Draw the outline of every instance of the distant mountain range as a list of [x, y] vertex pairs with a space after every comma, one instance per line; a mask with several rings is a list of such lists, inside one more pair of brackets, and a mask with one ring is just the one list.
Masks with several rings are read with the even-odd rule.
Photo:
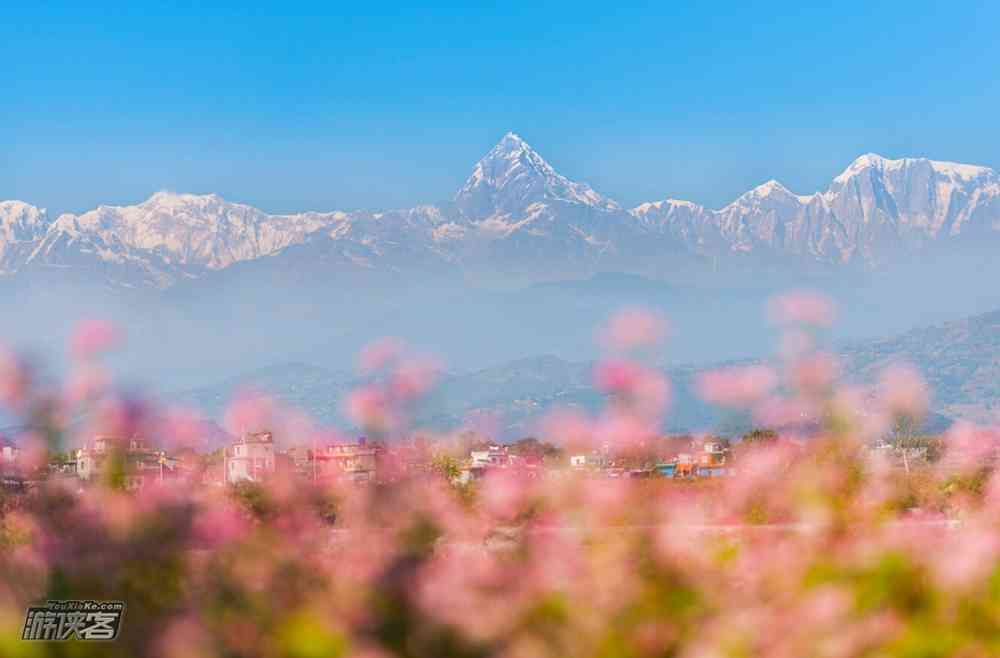
[[1000, 238], [1000, 176], [990, 168], [917, 158], [893, 160], [869, 153], [858, 158], [822, 192], [799, 196], [772, 179], [717, 211], [686, 201], [666, 199], [627, 209], [586, 185], [561, 176], [519, 136], [509, 132], [476, 166], [466, 182], [450, 202], [382, 212], [346, 211], [274, 215], [215, 196], [160, 192], [135, 206], [101, 206], [88, 212], [50, 218], [44, 210], [19, 201], [0, 202], [0, 278], [29, 277], [35, 274], [91, 279], [131, 288], [167, 288], [249, 268], [269, 274], [296, 270], [327, 276], [348, 275], [354, 280], [433, 275], [471, 279], [497, 277], [527, 282], [588, 276], [600, 271], [618, 271], [657, 277], [695, 266], [716, 268], [728, 262], [795, 266], [874, 268], [900, 254], [918, 253], [931, 246]]
[[[845, 380], [864, 385], [875, 383], [880, 370], [892, 364], [906, 362], [918, 367], [933, 389], [932, 412], [927, 428], [937, 431], [959, 418], [986, 424], [1000, 422], [1000, 310], [962, 320], [909, 331], [896, 337], [848, 344], [838, 348]], [[592, 364], [572, 362], [549, 355], [517, 360], [469, 373], [448, 375], [423, 403], [418, 420], [424, 426], [442, 430], [460, 427], [468, 423], [490, 428], [502, 439], [513, 439], [536, 432], [538, 419], [559, 406], [595, 411], [605, 402], [592, 385]], [[351, 426], [342, 414], [341, 400], [359, 381], [354, 375], [301, 364], [288, 364], [256, 371], [220, 383], [171, 396], [170, 400], [195, 407], [212, 417], [220, 419], [228, 402], [238, 390], [247, 388], [268, 393], [284, 403], [310, 413], [317, 421], [345, 428]], [[748, 419], [730, 417], [700, 401], [693, 392], [694, 376], [706, 368], [691, 366], [664, 369], [675, 389], [666, 431], [714, 430], [735, 433], [749, 428]]]

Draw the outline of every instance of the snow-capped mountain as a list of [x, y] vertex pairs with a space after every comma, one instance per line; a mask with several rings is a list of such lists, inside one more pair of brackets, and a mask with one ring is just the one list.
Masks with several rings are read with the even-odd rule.
[[44, 236], [48, 228], [48, 219], [45, 210], [20, 201], [2, 201], [0, 205], [0, 276], [13, 274], [22, 266], [38, 243]]
[[825, 191], [799, 196], [772, 179], [717, 210], [677, 199], [650, 202], [627, 211], [589, 186], [563, 177], [520, 137], [510, 132], [476, 164], [471, 175], [450, 202], [384, 212], [336, 212], [274, 215], [215, 196], [160, 192], [134, 206], [102, 206], [79, 215], [66, 214], [52, 220], [42, 210], [18, 201], [0, 202], [0, 277], [43, 270], [93, 273], [118, 285], [166, 287], [240, 265], [239, 273], [264, 263], [276, 270], [298, 269], [359, 275], [374, 272], [404, 275], [433, 271], [516, 275], [528, 279], [584, 275], [607, 269], [660, 275], [692, 262], [726, 259], [872, 267], [896, 253], [910, 253], [931, 244], [1000, 236], [1000, 177], [990, 168], [921, 159], [890, 160], [874, 154], [861, 156], [831, 182]]
[[494, 148], [476, 164], [473, 172], [455, 196], [455, 204], [468, 219], [477, 220], [499, 215], [511, 215], [523, 213], [532, 205], [557, 202], [582, 205], [606, 211], [621, 210], [616, 202], [601, 195], [586, 184], [571, 181], [557, 172], [518, 135], [508, 132]]
[[270, 215], [248, 205], [226, 202], [215, 194], [201, 195], [158, 192], [142, 203], [132, 206], [102, 206], [80, 215], [64, 214], [50, 222], [42, 211], [22, 203], [17, 214], [9, 211], [6, 226], [17, 228], [22, 238], [15, 242], [1, 241], [0, 250], [13, 244], [18, 248], [10, 254], [8, 271], [50, 269], [96, 269], [121, 283], [132, 285], [142, 283], [165, 287], [182, 278], [193, 277], [204, 271], [222, 269], [237, 262], [256, 259], [301, 242], [311, 233], [346, 220], [346, 213], [306, 213], [294, 215]]
[[922, 159], [888, 159], [868, 153], [860, 157], [834, 179], [826, 191], [805, 196], [794, 194], [773, 179], [750, 191], [720, 210], [711, 210], [689, 202], [669, 200], [641, 205], [631, 211], [652, 229], [683, 241], [689, 248], [706, 255], [768, 251], [828, 263], [856, 263], [867, 266], [875, 265], [894, 252], [965, 236], [1000, 235], [1000, 177], [990, 168]]

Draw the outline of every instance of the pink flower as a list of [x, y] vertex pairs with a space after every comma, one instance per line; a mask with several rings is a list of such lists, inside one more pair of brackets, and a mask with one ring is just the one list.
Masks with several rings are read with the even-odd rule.
[[777, 376], [771, 368], [757, 365], [701, 373], [696, 377], [696, 388], [700, 396], [706, 401], [717, 405], [742, 408], [749, 407], [762, 399], [773, 389], [777, 382]]
[[624, 393], [632, 390], [640, 378], [640, 368], [631, 362], [622, 360], [610, 360], [598, 364], [594, 373], [594, 379], [597, 387], [607, 392], [614, 393]]
[[403, 400], [409, 400], [419, 397], [432, 387], [440, 370], [439, 364], [427, 359], [414, 359], [401, 364], [392, 377], [389, 387], [394, 397]]
[[794, 291], [776, 297], [771, 300], [769, 310], [772, 321], [782, 325], [803, 325], [815, 327], [826, 327], [831, 325], [835, 317], [835, 310], [833, 305], [827, 297], [818, 293], [809, 291]]
[[14, 408], [20, 408], [25, 402], [28, 396], [31, 379], [30, 372], [26, 364], [14, 354], [0, 346], [0, 401]]
[[944, 436], [945, 458], [942, 464], [948, 468], [963, 471], [973, 470], [988, 462], [1000, 446], [1000, 437], [997, 432], [980, 428], [970, 423], [963, 421], [959, 421], [952, 426]]
[[976, 524], [963, 529], [959, 538], [952, 533], [947, 533], [950, 545], [944, 550], [927, 551], [927, 554], [932, 557], [934, 570], [939, 579], [949, 587], [970, 587], [983, 582], [993, 572], [1000, 557], [1000, 538], [994, 528], [980, 526]]
[[883, 435], [890, 429], [890, 423], [886, 416], [881, 410], [873, 409], [866, 403], [867, 397], [867, 391], [861, 386], [841, 386], [836, 389], [830, 399], [829, 410], [832, 420], [851, 430], [862, 440], [867, 442]]
[[833, 384], [839, 372], [839, 365], [835, 356], [824, 352], [817, 352], [793, 361], [788, 367], [788, 374], [790, 383], [794, 389], [805, 394], [818, 394], [828, 391]]
[[388, 367], [401, 357], [405, 349], [404, 344], [400, 340], [393, 338], [382, 338], [367, 345], [362, 351], [359, 358], [359, 366], [362, 372], [367, 373], [375, 372]]
[[595, 433], [602, 444], [607, 444], [616, 448], [628, 451], [638, 448], [647, 446], [657, 435], [659, 429], [655, 419], [645, 419], [634, 414], [616, 412], [612, 411], [603, 415], [595, 428]]
[[117, 346], [122, 340], [121, 332], [114, 324], [103, 320], [90, 319], [81, 321], [76, 327], [71, 338], [71, 354], [78, 359], [90, 359]]
[[564, 409], [551, 412], [540, 422], [541, 434], [566, 450], [578, 450], [585, 451], [595, 448], [597, 444], [593, 424], [590, 418], [578, 411]]
[[163, 417], [164, 429], [164, 436], [170, 447], [180, 447], [202, 449], [208, 422], [195, 410], [178, 407], [174, 407], [167, 410]]
[[632, 390], [631, 411], [640, 417], [649, 420], [659, 418], [666, 410], [669, 404], [671, 395], [671, 387], [669, 381], [657, 371], [644, 370]]
[[355, 423], [364, 427], [384, 427], [391, 423], [391, 407], [384, 391], [377, 387], [369, 386], [351, 392], [345, 401], [345, 407], [348, 414]]
[[108, 373], [99, 367], [87, 366], [76, 370], [70, 376], [65, 393], [66, 402], [72, 406], [97, 400], [108, 389], [110, 380]]
[[639, 348], [654, 346], [662, 339], [666, 329], [664, 321], [655, 314], [645, 310], [636, 308], [630, 308], [621, 311], [614, 315], [602, 333], [601, 340], [607, 348], [613, 351], [624, 352]]
[[225, 424], [228, 431], [232, 434], [238, 436], [246, 432], [266, 431], [272, 429], [276, 418], [276, 409], [273, 400], [269, 397], [261, 393], [245, 390], [238, 393], [228, 406], [225, 413]]
[[880, 377], [879, 388], [881, 407], [894, 418], [904, 417], [911, 419], [921, 419], [926, 412], [929, 400], [929, 391], [918, 371], [913, 367], [906, 365], [895, 365], [885, 370]]
[[521, 509], [525, 500], [528, 488], [528, 481], [515, 469], [493, 469], [488, 471], [483, 483], [481, 492], [484, 509], [494, 517], [502, 519], [509, 519], [516, 515]]
[[821, 418], [818, 410], [813, 402], [802, 398], [771, 397], [765, 400], [754, 409], [753, 415], [754, 421], [763, 426], [777, 428], [792, 427], [817, 423]]

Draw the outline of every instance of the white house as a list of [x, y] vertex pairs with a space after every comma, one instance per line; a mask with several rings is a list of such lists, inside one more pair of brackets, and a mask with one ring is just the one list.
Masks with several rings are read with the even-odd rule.
[[235, 443], [226, 450], [225, 467], [226, 482], [233, 484], [242, 481], [262, 481], [274, 473], [276, 468], [273, 437], [271, 432], [244, 433]]
[[19, 450], [15, 444], [4, 436], [0, 436], [0, 464], [5, 465], [12, 465], [17, 461]]
[[474, 450], [470, 452], [470, 458], [471, 466], [480, 468], [491, 467], [504, 467], [509, 465], [510, 460], [507, 446], [495, 445], [491, 445], [485, 450]]

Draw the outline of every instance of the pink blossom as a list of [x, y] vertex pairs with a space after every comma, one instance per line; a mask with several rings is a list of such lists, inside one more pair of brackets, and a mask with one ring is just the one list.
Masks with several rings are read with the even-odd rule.
[[164, 429], [163, 435], [171, 448], [177, 448], [182, 447], [203, 449], [206, 430], [207, 420], [197, 411], [181, 407], [172, 407], [167, 410], [163, 417]]
[[402, 356], [405, 350], [403, 342], [394, 338], [383, 338], [369, 344], [363, 349], [359, 358], [359, 366], [362, 372], [369, 373], [375, 372], [388, 367]]
[[613, 393], [624, 393], [632, 390], [638, 382], [641, 375], [640, 368], [635, 364], [629, 361], [619, 360], [609, 360], [598, 364], [594, 373], [595, 386], [605, 391]]
[[971, 471], [990, 461], [1000, 448], [1000, 434], [994, 431], [978, 427], [966, 421], [959, 421], [952, 426], [944, 436], [945, 453], [943, 463], [947, 468], [962, 471]]
[[922, 377], [916, 369], [908, 365], [895, 365], [886, 369], [881, 375], [879, 383], [879, 391], [881, 406], [893, 417], [904, 417], [912, 419], [921, 419], [926, 412], [929, 401], [929, 391]]
[[706, 401], [723, 406], [738, 407], [749, 407], [765, 397], [773, 389], [777, 382], [777, 376], [770, 367], [756, 365], [711, 371], [698, 374], [696, 381], [696, 388], [700, 396]]
[[238, 392], [225, 411], [225, 424], [228, 431], [236, 437], [246, 432], [254, 432], [271, 430], [276, 420], [276, 405], [270, 397], [264, 394], [250, 390], [245, 390]]
[[654, 346], [663, 338], [666, 328], [665, 322], [654, 313], [638, 308], [630, 308], [621, 311], [614, 315], [602, 333], [601, 340], [607, 348], [614, 351], [624, 352], [639, 348]]
[[75, 328], [70, 342], [72, 355], [78, 359], [87, 359], [92, 358], [117, 346], [122, 341], [122, 335], [119, 329], [113, 324], [103, 320], [91, 319], [79, 322]]
[[777, 296], [771, 300], [769, 311], [772, 321], [782, 325], [804, 325], [814, 327], [827, 327], [832, 324], [835, 316], [835, 310], [831, 301], [823, 295], [810, 291], [796, 291]]
[[783, 428], [812, 424], [821, 421], [820, 412], [814, 402], [800, 397], [787, 397], [773, 396], [761, 402], [753, 411], [753, 417], [756, 423], [768, 427]]
[[611, 410], [602, 415], [595, 427], [595, 434], [600, 442], [614, 447], [619, 450], [629, 451], [647, 446], [658, 434], [659, 427], [656, 418], [646, 418], [633, 414], [620, 412]]
[[110, 376], [104, 369], [94, 366], [85, 366], [74, 371], [70, 376], [64, 396], [67, 403], [72, 406], [94, 401], [100, 398], [108, 388], [110, 383]]
[[488, 471], [484, 479], [482, 489], [482, 499], [485, 510], [493, 516], [503, 519], [510, 519], [521, 509], [525, 500], [528, 488], [528, 482], [518, 471], [511, 469], [493, 469]]
[[345, 409], [353, 421], [364, 427], [383, 427], [391, 422], [391, 407], [385, 393], [378, 387], [371, 386], [352, 391], [346, 400]]
[[974, 524], [962, 531], [960, 536], [950, 535], [947, 549], [931, 552], [935, 574], [947, 587], [971, 587], [983, 582], [995, 570], [1000, 552], [1000, 538], [994, 528]]
[[392, 376], [389, 387], [394, 397], [403, 400], [410, 400], [421, 396], [431, 388], [440, 371], [439, 365], [428, 359], [414, 359], [402, 363]]
[[632, 390], [632, 411], [641, 418], [652, 421], [661, 419], [661, 415], [666, 411], [670, 403], [671, 393], [671, 387], [669, 381], [658, 372], [646, 370]]
[[791, 386], [797, 391], [811, 395], [823, 393], [829, 390], [833, 384], [839, 372], [839, 365], [835, 356], [824, 352], [817, 352], [795, 360], [787, 366]]
[[857, 386], [839, 386], [833, 393], [829, 401], [829, 409], [832, 420], [838, 423], [840, 427], [853, 431], [862, 441], [869, 442], [884, 435], [890, 428], [891, 423], [883, 411], [868, 404], [867, 392], [864, 388]]
[[586, 415], [576, 410], [558, 409], [547, 414], [540, 424], [541, 433], [552, 441], [566, 450], [589, 450], [597, 446], [598, 442], [594, 434], [593, 422]]
[[28, 397], [31, 380], [30, 372], [26, 364], [13, 353], [0, 346], [0, 402], [15, 408], [21, 408]]

